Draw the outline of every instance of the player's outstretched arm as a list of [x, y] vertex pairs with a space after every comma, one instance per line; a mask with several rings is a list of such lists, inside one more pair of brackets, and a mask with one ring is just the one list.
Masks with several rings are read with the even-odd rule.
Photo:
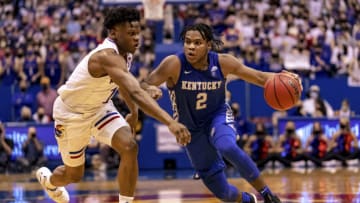
[[185, 145], [190, 142], [191, 138], [190, 134], [187, 128], [181, 124], [172, 119], [170, 115], [161, 108], [156, 101], [149, 96], [140, 86], [138, 81], [136, 79], [126, 68], [126, 63], [123, 57], [120, 56], [114, 52], [108, 51], [104, 53], [100, 53], [98, 57], [95, 61], [101, 62], [101, 66], [104, 70], [119, 87], [120, 93], [126, 92], [137, 105], [147, 114], [153, 117], [168, 126], [169, 130], [175, 135], [179, 143]]
[[[268, 79], [274, 76], [275, 73], [259, 71], [245, 65], [243, 63], [233, 56], [229, 54], [221, 54], [220, 53], [219, 58], [223, 73], [225, 77], [229, 74], [231, 74], [235, 75], [241, 79], [245, 81], [261, 87], [264, 87], [265, 84]], [[298, 80], [302, 91], [302, 83], [300, 78], [297, 74], [286, 71], [282, 71], [282, 74], [287, 74], [293, 77]]]
[[274, 76], [274, 73], [258, 71], [250, 67], [245, 66], [243, 63], [233, 56], [229, 54], [219, 54], [219, 59], [222, 69], [223, 73], [225, 77], [230, 74], [232, 74], [247, 82], [251, 83], [258, 86], [263, 87], [268, 79]]
[[126, 120], [130, 126], [134, 134], [135, 130], [138, 120], [138, 107], [134, 101], [130, 98], [132, 97], [128, 94], [129, 93], [124, 91], [119, 94], [119, 98], [121, 95], [121, 100], [122, 98], [125, 102], [130, 111], [130, 113], [126, 115]]

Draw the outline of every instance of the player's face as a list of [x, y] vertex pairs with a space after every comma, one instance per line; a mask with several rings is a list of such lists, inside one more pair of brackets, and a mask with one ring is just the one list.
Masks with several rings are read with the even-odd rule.
[[129, 22], [121, 24], [115, 26], [110, 36], [111, 36], [114, 41], [115, 41], [120, 53], [124, 54], [127, 53], [134, 53], [139, 46], [140, 32], [140, 22], [136, 21], [132, 21], [134, 22]]
[[206, 41], [202, 36], [199, 31], [191, 30], [187, 31], [185, 36], [184, 43], [184, 51], [187, 61], [191, 64], [201, 63], [205, 63], [207, 62], [202, 60], [207, 60], [207, 54], [210, 49], [209, 42]]

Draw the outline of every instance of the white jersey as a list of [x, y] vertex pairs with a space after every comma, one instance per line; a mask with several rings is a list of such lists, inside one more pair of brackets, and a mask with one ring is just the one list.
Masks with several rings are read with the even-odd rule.
[[[84, 57], [76, 67], [74, 71], [69, 78], [65, 84], [58, 89], [58, 93], [63, 102], [73, 111], [83, 113], [88, 112], [92, 112], [96, 111], [109, 101], [113, 95], [118, 91], [118, 87], [111, 79], [108, 75], [100, 78], [95, 78], [91, 76], [88, 70], [88, 63], [91, 56], [98, 51], [101, 50], [110, 48], [115, 50], [119, 54], [116, 44], [110, 39], [106, 38], [103, 43], [100, 44], [93, 50]], [[132, 57], [132, 55], [128, 53], [127, 59], [127, 63], [128, 69], [130, 69]]]

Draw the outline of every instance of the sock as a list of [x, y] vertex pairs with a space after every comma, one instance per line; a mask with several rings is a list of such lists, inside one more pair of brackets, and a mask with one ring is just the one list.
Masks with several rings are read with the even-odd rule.
[[259, 192], [263, 198], [270, 196], [274, 196], [273, 195], [271, 191], [268, 187], [269, 186], [266, 186], [260, 190], [259, 191]]
[[132, 203], [134, 199], [134, 197], [123, 196], [119, 194], [119, 203]]
[[242, 203], [250, 203], [251, 199], [251, 197], [248, 193], [244, 192], [242, 192]]

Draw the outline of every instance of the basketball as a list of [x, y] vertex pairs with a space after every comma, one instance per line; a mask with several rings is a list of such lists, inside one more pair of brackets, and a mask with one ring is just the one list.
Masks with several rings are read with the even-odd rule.
[[301, 94], [301, 85], [298, 80], [291, 76], [287, 74], [283, 73], [278, 73], [273, 77], [267, 80], [264, 87], [264, 98], [268, 105], [274, 109], [279, 110], [287, 110], [293, 107], [297, 102], [300, 98]]

